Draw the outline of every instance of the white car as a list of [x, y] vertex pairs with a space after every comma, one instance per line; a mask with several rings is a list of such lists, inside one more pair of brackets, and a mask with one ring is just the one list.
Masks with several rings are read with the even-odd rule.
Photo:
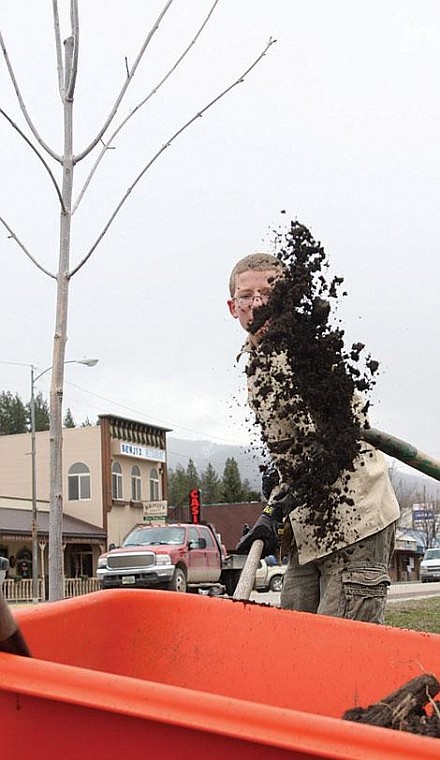
[[426, 550], [420, 566], [420, 576], [422, 582], [435, 581], [440, 581], [440, 548], [431, 548]]
[[256, 574], [254, 588], [259, 592], [273, 591], [276, 592], [281, 592], [286, 566], [277, 564], [274, 565], [268, 564], [264, 559], [260, 561]]

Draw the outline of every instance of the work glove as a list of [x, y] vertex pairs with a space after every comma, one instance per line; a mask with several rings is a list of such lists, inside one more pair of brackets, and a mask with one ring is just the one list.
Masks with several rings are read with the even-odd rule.
[[269, 501], [268, 507], [270, 506], [272, 510], [272, 513], [277, 520], [281, 522], [298, 506], [294, 494], [289, 491], [281, 491]]
[[271, 462], [265, 466], [262, 476], [262, 493], [265, 500], [270, 501], [271, 494], [274, 488], [278, 486], [280, 481], [280, 477], [277, 469], [275, 465]]
[[238, 554], [248, 554], [251, 547], [254, 541], [259, 539], [264, 542], [262, 557], [277, 553], [279, 542], [278, 529], [283, 525], [279, 523], [263, 510], [263, 512], [252, 527], [240, 540], [236, 546], [236, 550]]
[[262, 513], [252, 528], [241, 538], [236, 547], [237, 553], [242, 554], [248, 553], [254, 541], [259, 539], [264, 542], [262, 557], [270, 555], [276, 555], [278, 551], [283, 531], [283, 522], [285, 517], [291, 512], [295, 505], [293, 496], [289, 493], [281, 493], [278, 498], [274, 499], [263, 508]]

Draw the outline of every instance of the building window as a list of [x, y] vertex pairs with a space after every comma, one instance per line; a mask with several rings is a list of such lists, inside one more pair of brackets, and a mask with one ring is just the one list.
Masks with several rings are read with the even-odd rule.
[[90, 469], [83, 463], [79, 462], [74, 464], [69, 468], [68, 475], [68, 499], [72, 501], [77, 500], [89, 500], [91, 496]]
[[114, 462], [112, 466], [112, 495], [113, 499], [122, 500], [122, 471], [121, 466], [118, 462]]
[[140, 470], [137, 465], [133, 465], [131, 472], [131, 499], [134, 501], [141, 501], [141, 479]]
[[157, 470], [153, 467], [150, 472], [150, 501], [159, 501], [159, 479]]

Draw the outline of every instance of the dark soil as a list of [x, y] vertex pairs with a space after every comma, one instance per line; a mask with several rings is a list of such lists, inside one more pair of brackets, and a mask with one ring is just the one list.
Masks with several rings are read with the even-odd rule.
[[440, 739], [440, 702], [434, 701], [434, 697], [439, 693], [440, 687], [438, 680], [432, 674], [424, 674], [406, 683], [399, 689], [376, 703], [365, 708], [354, 708], [346, 711], [342, 717], [343, 719], [412, 733], [420, 734]]
[[[363, 343], [356, 343], [347, 349], [344, 345], [344, 332], [336, 322], [333, 314], [339, 298], [347, 294], [341, 290], [343, 277], [328, 277], [329, 264], [324, 249], [305, 226], [293, 220], [286, 233], [277, 233], [277, 256], [285, 269], [285, 277], [275, 283], [270, 302], [256, 311], [251, 331], [256, 332], [263, 323], [270, 324], [246, 372], [254, 378], [257, 391], [256, 420], [260, 428], [263, 443], [270, 454], [277, 454], [277, 465], [284, 483], [291, 485], [297, 504], [310, 506], [312, 513], [311, 521], [317, 539], [330, 550], [339, 537], [335, 507], [344, 502], [350, 507], [353, 503], [348, 482], [354, 463], [362, 449], [361, 428], [367, 425], [365, 418], [369, 403], [366, 397], [376, 381], [374, 377], [379, 365], [365, 352]], [[272, 379], [267, 373], [259, 382], [258, 368], [267, 367], [268, 356], [285, 352], [289, 372], [277, 374], [278, 397], [273, 405], [273, 415], [289, 417], [294, 438], [277, 447], [267, 439], [265, 420], [259, 418], [259, 399], [264, 399], [273, 388]], [[355, 416], [352, 405], [354, 391], [362, 391], [362, 414]]]

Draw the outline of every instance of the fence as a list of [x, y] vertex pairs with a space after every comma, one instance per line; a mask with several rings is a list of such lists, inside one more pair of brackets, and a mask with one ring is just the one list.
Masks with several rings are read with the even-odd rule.
[[[7, 579], [3, 581], [2, 590], [5, 597], [9, 602], [31, 602], [33, 598], [32, 587], [33, 584], [32, 579], [25, 579]], [[93, 577], [89, 578], [64, 578], [64, 594], [65, 598], [73, 597], [93, 592], [99, 590], [99, 582], [97, 578]], [[38, 585], [38, 601], [45, 601], [46, 597], [45, 584], [43, 580], [39, 578]]]
[[64, 578], [64, 592], [65, 598], [77, 596], [98, 591], [100, 587], [98, 578], [94, 577], [87, 577], [83, 578]]

